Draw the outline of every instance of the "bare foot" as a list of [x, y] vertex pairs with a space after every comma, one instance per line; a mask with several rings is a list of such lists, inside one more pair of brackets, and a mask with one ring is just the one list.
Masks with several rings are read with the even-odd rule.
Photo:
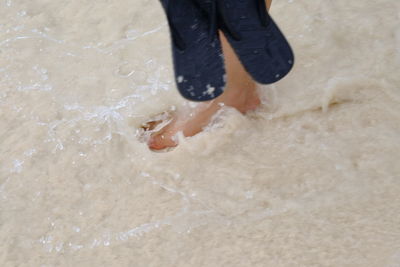
[[[152, 135], [148, 144], [151, 149], [155, 150], [159, 150], [170, 147], [175, 147], [177, 143], [174, 137], [178, 132], [182, 132], [185, 137], [192, 136], [202, 131], [203, 128], [208, 125], [214, 114], [224, 105], [236, 108], [239, 111], [244, 114], [249, 111], [256, 109], [261, 103], [259, 96], [257, 92], [255, 83], [244, 69], [232, 48], [227, 41], [224, 35], [220, 31], [220, 37], [226, 65], [227, 79], [227, 88], [222, 95], [210, 102], [198, 104], [198, 106], [188, 112], [177, 113], [170, 123], [160, 131]], [[271, 0], [265, 0], [269, 10], [271, 4]]]
[[255, 83], [244, 69], [233, 50], [222, 33], [220, 33], [220, 37], [226, 64], [227, 79], [227, 83], [225, 92], [217, 98], [212, 101], [200, 103], [197, 107], [189, 111], [177, 113], [170, 123], [160, 131], [152, 135], [148, 143], [149, 147], [154, 150], [159, 150], [171, 147], [175, 147], [177, 143], [174, 137], [178, 132], [182, 132], [184, 136], [189, 137], [201, 132], [204, 127], [208, 125], [214, 114], [223, 106], [229, 106], [235, 108], [239, 111], [244, 114], [249, 111], [257, 108], [261, 103], [260, 99], [257, 92]]
[[185, 137], [192, 136], [202, 131], [204, 127], [208, 125], [214, 114], [224, 105], [236, 108], [239, 111], [244, 114], [249, 111], [256, 109], [261, 103], [260, 99], [255, 89], [251, 90], [239, 90], [235, 92], [225, 93], [214, 100], [206, 103], [199, 103], [195, 108], [191, 109], [186, 114], [180, 113], [176, 113], [172, 121], [159, 132], [151, 136], [148, 144], [150, 149], [157, 150], [161, 150], [170, 147], [174, 147], [178, 145], [174, 137], [178, 132], [182, 132]]

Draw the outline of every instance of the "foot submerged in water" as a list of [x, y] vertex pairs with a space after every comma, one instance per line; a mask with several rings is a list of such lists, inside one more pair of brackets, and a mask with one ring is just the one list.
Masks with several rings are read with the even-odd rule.
[[201, 103], [187, 113], [183, 114], [178, 112], [174, 114], [171, 122], [159, 131], [151, 135], [148, 145], [151, 150], [162, 150], [167, 148], [176, 147], [178, 144], [174, 137], [175, 137], [178, 132], [182, 132], [185, 137], [193, 136], [202, 131], [204, 127], [208, 125], [212, 118], [222, 106], [229, 106], [235, 108], [242, 113], [245, 114], [249, 111], [255, 110], [261, 103], [261, 102], [256, 89], [251, 90], [234, 90], [225, 93], [211, 102]]
[[[185, 137], [193, 136], [202, 131], [210, 122], [212, 118], [222, 106], [229, 106], [235, 108], [245, 115], [248, 111], [255, 110], [261, 103], [260, 98], [256, 89], [256, 85], [253, 79], [245, 69], [232, 47], [229, 43], [224, 33], [220, 31], [219, 36], [226, 65], [226, 76], [227, 78], [225, 91], [219, 96], [213, 100], [199, 104], [188, 112], [175, 113], [169, 124], [168, 124], [160, 130], [152, 134], [148, 143], [149, 148], [153, 150], [160, 150], [177, 146], [177, 140], [174, 138], [178, 132], [182, 132]], [[271, 4], [271, 0], [266, 0], [266, 7], [260, 4], [259, 8], [269, 8]], [[280, 33], [276, 32], [281, 37], [283, 43], [287, 43]], [[258, 73], [258, 69], [248, 68]], [[282, 78], [275, 75], [274, 79]], [[265, 28], [262, 33], [269, 29]], [[240, 46], [235, 48], [240, 50]], [[229, 32], [225, 33], [229, 36]]]

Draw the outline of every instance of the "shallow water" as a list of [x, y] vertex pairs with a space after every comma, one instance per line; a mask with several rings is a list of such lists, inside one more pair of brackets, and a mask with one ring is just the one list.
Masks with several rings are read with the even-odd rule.
[[152, 153], [137, 138], [137, 128], [148, 117], [175, 106], [188, 105], [175, 90], [172, 78], [168, 33], [163, 13], [158, 2], [153, 0], [117, 1], [1, 0], [0, 5], [0, 241], [0, 266], [330, 266], [400, 266], [400, 27], [400, 2], [395, 0], [274, 1], [271, 12], [296, 50], [296, 67], [288, 77], [275, 85], [261, 88], [264, 107], [248, 117], [226, 108], [204, 132], [192, 138], [182, 139], [179, 147], [170, 153]]

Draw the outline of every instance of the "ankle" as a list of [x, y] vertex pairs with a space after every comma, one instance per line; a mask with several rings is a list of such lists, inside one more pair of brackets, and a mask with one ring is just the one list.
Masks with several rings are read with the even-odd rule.
[[242, 88], [233, 90], [231, 88], [226, 91], [218, 101], [219, 103], [223, 103], [224, 105], [233, 107], [239, 109], [241, 109], [249, 100], [250, 99], [254, 97], [256, 92], [253, 88], [247, 89], [249, 88]]

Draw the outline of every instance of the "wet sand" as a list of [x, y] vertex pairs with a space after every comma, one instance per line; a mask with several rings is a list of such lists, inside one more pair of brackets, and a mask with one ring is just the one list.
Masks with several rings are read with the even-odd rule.
[[260, 87], [264, 103], [262, 108], [246, 117], [227, 107], [204, 132], [192, 138], [182, 139], [179, 147], [170, 153], [152, 153], [137, 137], [137, 129], [145, 119], [167, 109], [189, 105], [178, 94], [173, 83], [168, 32], [163, 12], [158, 2], [153, 0], [118, 1], [2, 0], [0, 4], [0, 241], [0, 266], [259, 266], [303, 266], [400, 267], [400, 27], [400, 2], [395, 0], [275, 1], [272, 6], [272, 14], [290, 40], [296, 53], [296, 66], [289, 76], [275, 85]]

